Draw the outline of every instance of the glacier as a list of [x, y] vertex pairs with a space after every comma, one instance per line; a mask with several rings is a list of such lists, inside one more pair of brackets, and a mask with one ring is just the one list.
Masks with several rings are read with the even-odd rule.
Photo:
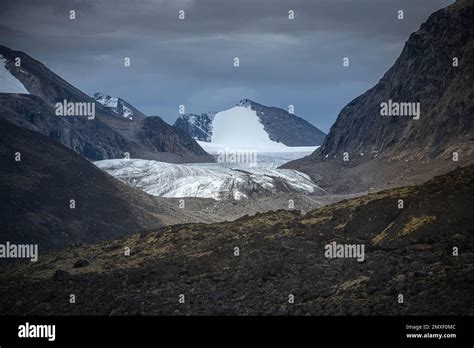
[[327, 194], [324, 190], [313, 183], [309, 176], [296, 170], [243, 167], [228, 168], [211, 164], [207, 167], [203, 165], [181, 164], [173, 164], [151, 160], [133, 159], [112, 159], [93, 162], [97, 167], [131, 186], [136, 187], [154, 196], [179, 198], [190, 197], [211, 198], [216, 200], [233, 199], [237, 200], [249, 198], [253, 196], [278, 192], [297, 192], [307, 194], [317, 194], [322, 195]]

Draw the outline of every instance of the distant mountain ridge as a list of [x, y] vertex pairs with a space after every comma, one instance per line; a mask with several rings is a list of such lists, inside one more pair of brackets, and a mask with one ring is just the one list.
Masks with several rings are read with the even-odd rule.
[[[236, 107], [243, 107], [254, 111], [269, 139], [274, 142], [283, 144], [290, 147], [307, 146], [317, 146], [321, 144], [326, 134], [305, 120], [280, 108], [272, 107], [268, 107], [248, 99], [242, 99], [236, 105]], [[190, 134], [194, 139], [210, 143], [213, 142], [213, 135], [214, 129], [213, 124], [216, 117], [221, 112], [211, 112], [198, 115], [196, 114], [186, 114], [179, 117], [175, 122], [174, 126], [183, 130]]]
[[124, 100], [118, 97], [112, 97], [108, 95], [99, 92], [95, 92], [93, 97], [96, 101], [113, 112], [123, 117], [131, 120], [135, 120], [144, 119], [146, 116], [133, 106]]
[[[167, 124], [157, 116], [147, 117], [127, 102], [117, 97], [117, 106], [106, 105], [87, 95], [67, 82], [47, 68], [41, 63], [22, 52], [12, 50], [4, 46], [0, 46], [0, 54], [6, 59], [5, 66], [8, 72], [21, 82], [30, 94], [22, 94], [0, 93], [0, 116], [16, 125], [39, 132], [58, 141], [78, 153], [91, 160], [122, 158], [127, 154], [134, 158], [150, 159], [174, 163], [195, 162], [214, 162], [214, 158], [208, 154], [189, 136], [184, 132]], [[55, 104], [66, 100], [72, 103], [95, 103], [95, 117], [92, 121], [82, 117], [60, 117], [55, 114]], [[20, 58], [22, 67], [16, 67], [14, 63], [16, 58]]]

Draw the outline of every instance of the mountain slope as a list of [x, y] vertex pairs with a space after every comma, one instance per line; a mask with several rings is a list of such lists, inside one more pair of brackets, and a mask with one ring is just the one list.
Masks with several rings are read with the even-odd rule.
[[[297, 211], [279, 211], [244, 217], [232, 222], [178, 225], [99, 244], [74, 248], [45, 255], [37, 263], [21, 262], [0, 274], [0, 311], [7, 314], [24, 314], [179, 315], [243, 315], [474, 315], [474, 248], [473, 217], [471, 211], [474, 189], [474, 165], [433, 179], [424, 185], [389, 190], [341, 202], [312, 211], [303, 216]], [[354, 258], [327, 258], [326, 246], [332, 243], [365, 246], [363, 263]], [[80, 293], [80, 305], [72, 306], [63, 298], [65, 293]], [[79, 260], [87, 260], [90, 265], [80, 268], [72, 267]], [[122, 251], [125, 246], [131, 247], [132, 255], [124, 258]], [[185, 294], [185, 304], [179, 304], [179, 294]], [[459, 247], [459, 256], [453, 256], [453, 246]], [[399, 198], [405, 201], [403, 210], [398, 207]], [[289, 294], [294, 295], [294, 303], [289, 303]], [[399, 294], [403, 295], [403, 304], [398, 303]], [[233, 255], [237, 246], [240, 256]]]
[[133, 143], [114, 130], [110, 125], [111, 121], [105, 119], [112, 117], [98, 113], [93, 121], [83, 117], [60, 117], [55, 115], [53, 108], [38, 96], [31, 94], [27, 95], [23, 94], [0, 94], [0, 118], [4, 119], [18, 126], [40, 133], [57, 141], [79, 154], [91, 160], [97, 160], [105, 158], [121, 158], [129, 149], [134, 148]]
[[[2, 198], [0, 217], [0, 240], [18, 243], [38, 243], [40, 252], [46, 249], [55, 248], [73, 244], [95, 242], [116, 237], [134, 231], [155, 228], [163, 225], [156, 214], [155, 200], [141, 191], [130, 188], [97, 168], [90, 162], [58, 143], [40, 134], [16, 126], [0, 119], [0, 157], [2, 164], [0, 168], [0, 190]], [[75, 209], [70, 208], [70, 199], [75, 199]], [[15, 161], [16, 152], [21, 153], [21, 161]]]
[[[130, 110], [136, 117], [132, 120], [123, 116], [124, 109], [117, 110], [103, 105], [68, 83], [52, 72], [42, 64], [22, 52], [11, 50], [4, 46], [0, 46], [0, 53], [6, 60], [5, 66], [9, 73], [22, 83], [30, 95], [6, 94], [0, 94], [0, 116], [15, 124], [41, 133], [52, 138], [89, 159], [94, 160], [113, 158], [123, 158], [125, 153], [129, 153], [133, 157], [174, 162], [213, 162], [214, 158], [208, 154], [188, 135], [170, 126], [163, 126], [164, 121], [155, 121], [148, 121], [143, 114], [124, 101], [120, 104]], [[95, 105], [95, 117], [91, 119], [79, 116], [55, 116], [55, 104], [65, 101], [73, 103], [87, 103]], [[168, 141], [155, 146], [156, 138], [166, 138]], [[16, 57], [21, 58], [21, 67], [15, 67], [14, 62]]]
[[194, 114], [186, 114], [179, 117], [174, 123], [174, 127], [178, 128], [182, 130], [188, 134], [196, 140], [207, 142], [212, 142], [212, 122], [216, 113], [204, 113], [200, 115]]
[[[265, 106], [243, 98], [236, 106], [230, 109], [215, 113], [207, 113], [199, 115], [191, 114], [180, 116], [174, 125], [185, 131], [197, 140], [205, 142], [229, 145], [233, 146], [240, 145], [251, 148], [263, 144], [267, 147], [271, 147], [272, 143], [275, 147], [291, 147], [318, 146], [323, 141], [325, 134], [313, 125], [299, 117], [279, 108]], [[227, 142], [235, 141], [231, 144]]]
[[309, 146], [320, 146], [326, 135], [326, 134], [305, 120], [280, 108], [272, 107], [268, 107], [247, 99], [243, 99], [236, 105], [250, 108], [255, 111], [260, 121], [263, 125], [271, 140], [282, 143], [290, 147]]
[[146, 159], [158, 160], [163, 162], [180, 163], [211, 162], [215, 162], [214, 157], [210, 155], [192, 138], [187, 134], [181, 130], [168, 124], [158, 116], [149, 116], [139, 123], [139, 125], [136, 129], [135, 136], [146, 149], [150, 148], [166, 156], [155, 155], [151, 153], [147, 156], [143, 156], [139, 158]]
[[[65, 99], [72, 101], [92, 101], [92, 98], [70, 84], [47, 68], [46, 66], [23, 52], [12, 50], [5, 46], [0, 45], [0, 53], [6, 60], [6, 67], [13, 76], [14, 76], [23, 84], [30, 94], [37, 95], [48, 104], [52, 105]], [[21, 67], [16, 67], [14, 63], [16, 58], [21, 59]]]
[[[346, 169], [377, 158], [378, 165], [368, 165], [373, 169], [378, 166], [382, 172], [389, 161], [410, 161], [415, 170], [419, 162], [446, 162], [452, 159], [453, 152], [457, 152], [461, 162], [467, 165], [474, 155], [474, 124], [472, 116], [474, 112], [474, 28], [471, 24], [474, 20], [474, 3], [469, 1], [460, 1], [432, 14], [419, 30], [411, 35], [398, 59], [382, 78], [377, 85], [352, 101], [341, 111], [335, 123], [320, 148], [307, 158], [288, 163], [284, 167], [302, 170], [312, 175], [319, 173], [331, 175], [326, 169], [329, 161], [340, 161], [345, 151], [349, 156], [349, 161], [355, 164], [345, 164]], [[389, 116], [381, 115], [381, 104], [390, 102], [401, 103], [419, 103], [420, 112], [419, 119], [414, 116]], [[361, 175], [368, 174], [368, 170], [361, 170]], [[392, 181], [397, 178], [392, 176], [388, 181]], [[458, 59], [458, 67], [454, 61], [454, 58]], [[392, 162], [392, 169], [397, 172]]]

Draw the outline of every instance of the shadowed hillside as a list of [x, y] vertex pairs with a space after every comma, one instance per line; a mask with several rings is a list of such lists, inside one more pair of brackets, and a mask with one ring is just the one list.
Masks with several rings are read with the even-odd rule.
[[[22, 262], [0, 274], [0, 311], [10, 314], [287, 314], [339, 315], [406, 314], [429, 315], [474, 314], [474, 239], [472, 207], [474, 188], [474, 165], [435, 178], [423, 185], [389, 190], [339, 202], [302, 215], [297, 211], [280, 210], [222, 223], [176, 225], [125, 238], [94, 245], [70, 248], [40, 256], [38, 263]], [[338, 244], [361, 244], [366, 248], [363, 263], [354, 258], [325, 258], [325, 246], [334, 241]], [[77, 294], [77, 303], [72, 305], [67, 301], [70, 293]], [[81, 259], [90, 263], [83, 267], [73, 267]], [[179, 294], [185, 294], [185, 303], [179, 304]], [[131, 248], [131, 256], [124, 256], [125, 247]], [[459, 256], [453, 256], [453, 247], [458, 248]], [[287, 302], [290, 294], [294, 295], [294, 303]], [[403, 294], [403, 303], [398, 302], [399, 294]], [[240, 256], [235, 256], [235, 247], [239, 248]], [[10, 300], [15, 294], [16, 302]]]
[[[0, 190], [2, 198], [0, 240], [18, 243], [38, 243], [41, 250], [73, 244], [98, 241], [116, 237], [134, 231], [163, 226], [156, 213], [155, 200], [143, 192], [129, 187], [105, 173], [88, 161], [60, 144], [40, 134], [18, 127], [0, 119], [0, 158], [2, 164], [0, 168]], [[70, 199], [74, 200], [75, 209], [70, 208]], [[21, 156], [19, 161], [14, 160], [17, 153]]]
[[[474, 137], [474, 124], [473, 120], [474, 106], [473, 71], [474, 63], [474, 1], [458, 1], [452, 5], [433, 13], [407, 41], [398, 59], [375, 86], [350, 102], [343, 108], [320, 148], [309, 156], [286, 164], [282, 167], [300, 170], [312, 176], [318, 185], [333, 192], [362, 192], [373, 188], [377, 189], [419, 183], [437, 174], [445, 173], [459, 165], [466, 166], [474, 161], [473, 143]], [[383, 115], [381, 105], [390, 101], [397, 103], [419, 103], [419, 120], [413, 115]], [[458, 162], [452, 160], [455, 152]]]

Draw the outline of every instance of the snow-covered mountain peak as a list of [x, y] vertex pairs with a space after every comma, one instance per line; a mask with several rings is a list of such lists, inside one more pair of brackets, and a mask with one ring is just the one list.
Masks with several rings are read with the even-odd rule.
[[240, 100], [235, 106], [223, 111], [198, 115], [184, 115], [178, 118], [174, 125], [186, 132], [196, 140], [201, 141], [200, 145], [208, 152], [218, 152], [222, 149], [230, 148], [263, 152], [281, 152], [292, 151], [296, 148], [306, 147], [303, 151], [310, 147], [314, 150], [317, 146], [321, 144], [325, 134], [305, 120], [282, 109], [274, 107], [268, 107], [245, 98]]
[[132, 109], [131, 105], [130, 105], [120, 98], [110, 96], [103, 93], [97, 92], [93, 96], [96, 101], [116, 114], [125, 118], [132, 120], [135, 115], [134, 111]]
[[251, 108], [253, 105], [258, 104], [253, 101], [249, 99], [242, 99], [235, 105], [238, 106], [242, 107]]

